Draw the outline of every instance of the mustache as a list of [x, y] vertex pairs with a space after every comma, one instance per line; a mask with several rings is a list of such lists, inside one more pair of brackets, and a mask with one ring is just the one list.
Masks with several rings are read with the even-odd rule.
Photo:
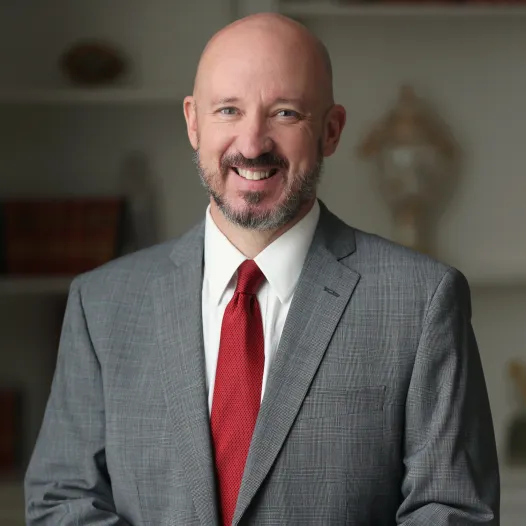
[[273, 153], [269, 152], [261, 155], [255, 158], [246, 158], [240, 153], [223, 157], [221, 161], [221, 169], [227, 169], [231, 166], [235, 166], [241, 168], [265, 168], [267, 167], [272, 168], [277, 167], [286, 169], [289, 165], [288, 161], [282, 157]]

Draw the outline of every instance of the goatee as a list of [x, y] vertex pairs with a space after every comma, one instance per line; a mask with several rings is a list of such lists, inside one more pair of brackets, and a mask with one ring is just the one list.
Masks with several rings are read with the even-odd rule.
[[293, 184], [287, 186], [285, 197], [281, 203], [271, 210], [259, 211], [255, 208], [265, 196], [265, 192], [244, 192], [242, 196], [247, 206], [245, 210], [241, 211], [234, 210], [223, 196], [213, 188], [213, 181], [225, 177], [231, 167], [246, 168], [259, 167], [280, 168], [284, 174], [288, 168], [288, 161], [272, 153], [267, 153], [253, 159], [248, 159], [240, 154], [229, 156], [224, 156], [221, 161], [220, 172], [212, 172], [205, 170], [201, 163], [199, 149], [195, 150], [193, 156], [202, 184], [207, 192], [211, 196], [226, 219], [235, 225], [249, 230], [262, 231], [269, 231], [276, 230], [286, 225], [296, 217], [304, 204], [312, 200], [316, 195], [317, 188], [321, 179], [323, 168], [323, 158], [320, 141], [318, 145], [318, 153], [316, 163], [310, 171], [284, 176], [285, 177], [292, 177]]

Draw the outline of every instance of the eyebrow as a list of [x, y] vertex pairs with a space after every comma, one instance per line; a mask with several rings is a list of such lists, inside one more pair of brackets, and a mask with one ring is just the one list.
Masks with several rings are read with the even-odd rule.
[[296, 98], [279, 98], [274, 101], [274, 104], [291, 104], [297, 106], [303, 106], [305, 102], [301, 100]]
[[[301, 107], [305, 104], [301, 99], [295, 98], [277, 98], [273, 103], [273, 105], [280, 104], [289, 104]], [[212, 101], [212, 103], [214, 106], [226, 104], [237, 104], [241, 100], [237, 97], [223, 97]]]
[[226, 97], [214, 100], [213, 101], [212, 103], [214, 106], [219, 105], [237, 103], [239, 102], [239, 98], [235, 97]]

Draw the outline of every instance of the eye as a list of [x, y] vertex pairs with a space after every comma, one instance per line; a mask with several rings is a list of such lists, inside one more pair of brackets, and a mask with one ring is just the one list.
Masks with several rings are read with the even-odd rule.
[[277, 116], [289, 119], [299, 119], [301, 115], [297, 112], [293, 110], [287, 109], [282, 109], [284, 110], [279, 110], [276, 114]]
[[235, 115], [237, 111], [237, 109], [233, 107], [226, 107], [224, 108], [220, 108], [218, 111], [219, 114], [229, 116]]

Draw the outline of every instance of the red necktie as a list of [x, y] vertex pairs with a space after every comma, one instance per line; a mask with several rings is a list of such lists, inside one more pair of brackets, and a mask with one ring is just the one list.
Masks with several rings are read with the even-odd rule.
[[211, 415], [211, 429], [214, 446], [223, 524], [230, 526], [233, 518], [246, 460], [260, 405], [264, 360], [264, 340], [262, 318], [256, 293], [264, 279], [264, 275], [253, 260], [247, 260], [239, 266], [237, 286], [233, 297], [227, 306], [223, 317]]

